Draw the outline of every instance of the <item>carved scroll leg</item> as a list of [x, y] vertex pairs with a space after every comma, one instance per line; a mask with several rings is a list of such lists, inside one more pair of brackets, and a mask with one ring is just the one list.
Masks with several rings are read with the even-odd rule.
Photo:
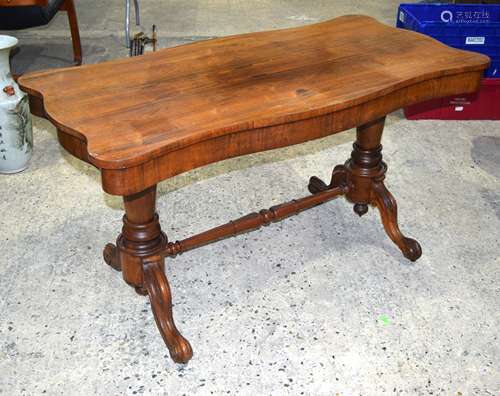
[[312, 194], [316, 194], [323, 191], [336, 187], [347, 185], [347, 170], [344, 165], [336, 165], [332, 173], [330, 184], [328, 185], [318, 177], [312, 176], [309, 181], [308, 189]]
[[402, 234], [398, 226], [397, 219], [397, 206], [396, 201], [392, 195], [387, 189], [382, 181], [373, 181], [372, 190], [374, 203], [378, 208], [380, 212], [384, 228], [386, 232], [391, 239], [400, 249], [405, 257], [412, 261], [416, 261], [421, 256], [422, 252], [420, 245], [416, 240], [406, 237]]
[[163, 257], [157, 255], [146, 258], [143, 262], [144, 280], [144, 285], [149, 296], [156, 323], [173, 360], [178, 363], [187, 363], [191, 358], [193, 353], [190, 344], [180, 333], [176, 327], [173, 319], [172, 310], [172, 302], [170, 289], [167, 278], [164, 272], [164, 261]]
[[103, 253], [103, 257], [105, 262], [114, 269], [118, 271], [121, 271], [121, 264], [119, 260], [119, 257], [117, 249], [115, 245], [111, 243], [108, 243], [105, 247]]

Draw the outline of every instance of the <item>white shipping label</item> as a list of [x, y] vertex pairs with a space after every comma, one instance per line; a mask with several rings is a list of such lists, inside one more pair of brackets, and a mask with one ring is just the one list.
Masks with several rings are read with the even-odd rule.
[[485, 43], [485, 37], [466, 37], [466, 45], [484, 45]]

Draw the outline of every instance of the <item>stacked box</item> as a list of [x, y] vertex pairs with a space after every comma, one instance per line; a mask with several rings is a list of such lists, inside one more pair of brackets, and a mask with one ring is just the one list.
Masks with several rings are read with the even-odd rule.
[[397, 27], [411, 30], [428, 35], [454, 48], [478, 52], [489, 56], [491, 60], [491, 66], [486, 70], [480, 93], [471, 95], [462, 95], [430, 101], [405, 108], [405, 115], [410, 119], [500, 119], [500, 5], [486, 4], [438, 4], [419, 3], [415, 4], [401, 4], [398, 10], [397, 19]]

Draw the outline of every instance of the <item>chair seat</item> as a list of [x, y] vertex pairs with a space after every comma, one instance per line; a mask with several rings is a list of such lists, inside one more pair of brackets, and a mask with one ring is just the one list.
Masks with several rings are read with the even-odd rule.
[[36, 6], [3, 7], [0, 7], [0, 30], [14, 30], [40, 26], [48, 24], [55, 15], [59, 9], [64, 0], [49, 0], [48, 5], [44, 7]]

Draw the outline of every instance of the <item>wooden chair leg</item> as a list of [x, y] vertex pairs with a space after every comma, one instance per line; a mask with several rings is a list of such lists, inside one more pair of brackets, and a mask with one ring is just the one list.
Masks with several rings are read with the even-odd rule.
[[62, 4], [60, 9], [66, 11], [68, 15], [68, 19], [70, 27], [72, 40], [74, 59], [75, 65], [82, 65], [82, 50], [79, 30], [77, 17], [75, 8], [73, 0], [65, 0]]

